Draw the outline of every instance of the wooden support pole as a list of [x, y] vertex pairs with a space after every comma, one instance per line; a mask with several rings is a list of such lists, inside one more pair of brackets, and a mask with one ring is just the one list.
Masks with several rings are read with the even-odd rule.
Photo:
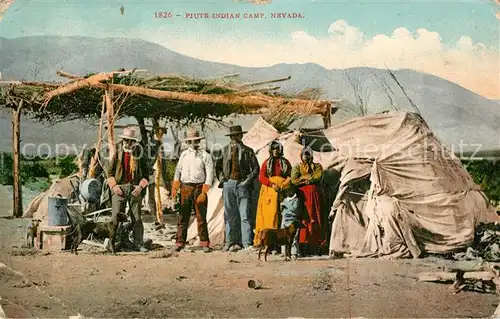
[[[163, 177], [163, 143], [161, 143], [157, 151], [156, 158], [156, 167], [157, 167], [155, 179], [156, 204], [157, 220], [163, 226], [163, 211], [162, 211], [160, 186], [163, 180], [162, 175]], [[155, 140], [162, 142], [163, 139], [164, 129], [160, 127], [158, 119], [154, 118], [153, 120], [152, 118], [155, 135]]]
[[21, 218], [23, 214], [22, 195], [22, 187], [20, 179], [20, 135], [21, 113], [24, 101], [21, 99], [16, 108], [12, 108], [12, 123], [13, 145], [13, 217]]
[[282, 87], [278, 86], [275, 86], [273, 87], [257, 88], [246, 90], [240, 91], [237, 93], [243, 93], [260, 92], [264, 92], [278, 90]]
[[83, 77], [76, 75], [71, 74], [67, 72], [61, 70], [57, 70], [59, 71], [56, 71], [56, 74], [62, 77], [64, 77], [70, 79], [83, 79]]
[[331, 117], [332, 109], [331, 104], [327, 104], [325, 107], [325, 114], [321, 117], [323, 117], [324, 127], [324, 129], [328, 129], [331, 125]]
[[105, 93], [104, 97], [106, 102], [106, 110], [108, 126], [107, 135], [108, 139], [109, 155], [112, 160], [114, 160], [116, 153], [115, 139], [114, 130], [114, 124], [115, 120], [114, 116], [113, 95], [113, 88], [105, 89]]
[[[134, 118], [136, 118], [140, 130], [141, 140], [144, 146], [146, 146], [147, 145], [149, 140], [148, 137], [147, 131], [144, 118], [142, 117], [137, 116]], [[115, 127], [117, 127], [116, 125]]]
[[241, 87], [252, 86], [260, 85], [263, 84], [279, 82], [286, 81], [291, 79], [291, 76], [287, 76], [289, 77], [275, 79], [271, 80], [262, 81], [247, 83], [242, 84]]
[[[251, 114], [250, 109], [254, 109], [254, 111], [259, 111], [263, 108], [268, 108], [273, 104], [277, 105], [282, 104], [291, 110], [300, 113], [304, 109], [308, 109], [307, 114], [324, 114], [324, 105], [333, 103], [330, 101], [319, 101], [296, 99], [275, 98], [263, 95], [255, 96], [243, 96], [236, 94], [202, 94], [182, 92], [163, 91], [140, 87], [117, 84], [110, 84], [96, 83], [94, 86], [111, 89], [130, 94], [138, 94], [160, 99], [183, 102], [196, 103], [222, 104], [231, 105], [242, 105], [248, 108], [247, 113]], [[68, 88], [61, 88], [48, 93], [46, 103], [48, 103], [50, 97], [59, 95], [62, 90], [64, 95], [75, 90]], [[80, 87], [84, 87], [86, 84], [79, 84]]]
[[102, 131], [105, 112], [107, 108], [106, 105], [106, 99], [104, 95], [103, 98], [101, 111], [101, 115], [99, 125], [97, 140], [95, 153], [91, 160], [88, 176], [91, 178], [95, 178], [95, 172], [97, 165], [99, 154], [99, 150], [101, 149], [102, 137]]

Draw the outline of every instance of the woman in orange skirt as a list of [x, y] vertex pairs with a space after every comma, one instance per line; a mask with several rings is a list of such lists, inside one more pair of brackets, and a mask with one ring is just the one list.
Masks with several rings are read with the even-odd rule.
[[261, 230], [268, 228], [278, 229], [279, 223], [279, 206], [281, 199], [280, 190], [287, 188], [290, 183], [290, 178], [292, 167], [289, 161], [283, 155], [283, 145], [277, 141], [273, 141], [270, 146], [269, 150], [270, 156], [262, 165], [260, 171], [259, 180], [262, 185], [260, 191], [256, 215], [256, 219], [254, 241], [254, 246], [257, 246], [259, 242], [259, 234]]
[[294, 167], [291, 174], [291, 182], [298, 187], [307, 213], [307, 218], [301, 222], [307, 227], [299, 230], [299, 246], [307, 246], [308, 253], [316, 254], [322, 249], [325, 243], [325, 226], [321, 214], [321, 190], [319, 185], [323, 174], [323, 169], [320, 163], [313, 163], [313, 153], [311, 149], [306, 147], [301, 154], [301, 163]]

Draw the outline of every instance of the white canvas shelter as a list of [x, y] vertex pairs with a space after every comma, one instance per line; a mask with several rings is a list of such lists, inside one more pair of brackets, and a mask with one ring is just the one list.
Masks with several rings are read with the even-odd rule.
[[69, 198], [73, 189], [72, 182], [74, 186], [77, 185], [79, 179], [77, 175], [72, 175], [59, 180], [53, 182], [48, 190], [37, 195], [30, 203], [24, 212], [23, 218], [27, 218], [40, 219], [42, 225], [48, 225], [48, 201], [49, 197], [53, 197], [60, 196], [65, 198]]
[[[322, 131], [329, 141], [339, 151], [326, 153], [314, 152], [315, 161], [320, 162], [324, 169], [334, 169], [342, 172], [339, 190], [329, 216], [333, 221], [330, 242], [330, 252], [341, 252], [359, 256], [385, 256], [391, 258], [420, 256], [422, 252], [435, 253], [451, 252], [471, 244], [474, 238], [474, 227], [481, 222], [498, 221], [498, 217], [457, 157], [443, 147], [419, 115], [399, 112], [374, 115], [355, 119]], [[295, 142], [297, 132], [281, 134], [261, 118], [244, 137], [244, 143], [254, 149], [260, 164], [268, 157], [268, 144], [276, 138], [283, 143], [285, 156], [294, 165], [300, 161], [300, 153], [303, 146]], [[207, 218], [211, 245], [223, 244], [224, 240], [224, 215], [221, 189], [214, 187], [210, 190]], [[371, 182], [369, 190], [364, 194], [352, 194], [351, 186], [354, 182], [365, 178]], [[196, 221], [188, 229], [188, 239], [198, 245]]]
[[[341, 175], [341, 184], [330, 214], [333, 221], [330, 244], [330, 252], [339, 252], [350, 253], [357, 256], [385, 256], [389, 258], [410, 257], [418, 257], [422, 252], [433, 253], [449, 253], [465, 247], [474, 242], [475, 226], [482, 222], [494, 222], [499, 220], [495, 210], [488, 203], [480, 189], [474, 182], [457, 157], [442, 146], [421, 117], [412, 113], [389, 113], [358, 118], [326, 130], [324, 134], [339, 151], [341, 157], [346, 159]], [[350, 193], [350, 187], [355, 181], [368, 178], [371, 183], [369, 190], [361, 199], [359, 195]]]

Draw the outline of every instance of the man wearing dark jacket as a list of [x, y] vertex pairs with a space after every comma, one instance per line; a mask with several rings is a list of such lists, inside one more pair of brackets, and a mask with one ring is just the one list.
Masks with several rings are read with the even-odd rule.
[[112, 203], [112, 220], [115, 233], [118, 226], [117, 216], [119, 212], [124, 212], [128, 200], [130, 207], [130, 213], [134, 237], [134, 244], [137, 250], [144, 252], [148, 251], [143, 244], [143, 238], [144, 230], [141, 215], [141, 207], [145, 189], [149, 184], [148, 180], [150, 172], [147, 156], [140, 144], [135, 130], [130, 127], [126, 127], [123, 132], [124, 133], [118, 137], [122, 138], [122, 142], [116, 145], [116, 152], [107, 169], [107, 183], [112, 193], [111, 201]]
[[231, 142], [222, 149], [222, 153], [219, 157], [217, 166], [220, 183], [219, 187], [223, 188], [225, 231], [225, 245], [222, 251], [236, 251], [242, 248], [248, 249], [252, 248], [253, 233], [251, 220], [250, 205], [251, 192], [254, 179], [258, 177], [259, 169], [259, 165], [253, 149], [243, 144], [242, 139], [244, 133], [240, 125], [230, 127], [230, 133], [225, 135], [231, 137]]

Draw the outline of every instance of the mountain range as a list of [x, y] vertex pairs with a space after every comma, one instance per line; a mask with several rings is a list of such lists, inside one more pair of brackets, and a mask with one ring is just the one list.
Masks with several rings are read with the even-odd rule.
[[[385, 70], [372, 68], [328, 69], [314, 63], [298, 64], [279, 64], [267, 67], [245, 67], [199, 60], [175, 52], [157, 44], [137, 39], [41, 36], [10, 39], [0, 37], [0, 70], [3, 80], [65, 81], [55, 73], [59, 70], [82, 75], [94, 72], [136, 68], [145, 69], [152, 73], [172, 73], [201, 78], [215, 78], [223, 75], [239, 73], [238, 81], [251, 82], [291, 76], [290, 80], [278, 84], [285, 93], [297, 93], [310, 88], [320, 89], [324, 94], [321, 98], [340, 99], [341, 110], [332, 117], [333, 125], [355, 116], [350, 110], [356, 100], [352, 83], [357, 87], [357, 92], [366, 102], [369, 113], [396, 109], [414, 112], [410, 99], [443, 144], [458, 149], [460, 144], [467, 150], [475, 150], [480, 143], [483, 149], [500, 149], [500, 108], [499, 101], [488, 99], [439, 77], [405, 69], [392, 71], [400, 85]], [[89, 144], [95, 141], [96, 135], [95, 127], [82, 122], [62, 123], [51, 126], [24, 118], [21, 135], [22, 143], [46, 144], [53, 145], [57, 143], [76, 144]], [[0, 151], [11, 151], [11, 134], [10, 115], [4, 109], [0, 114]], [[249, 128], [256, 117], [237, 117], [235, 122]], [[305, 127], [317, 127], [321, 125], [321, 119], [312, 117]], [[220, 141], [223, 132], [216, 130], [209, 137], [215, 141]]]

